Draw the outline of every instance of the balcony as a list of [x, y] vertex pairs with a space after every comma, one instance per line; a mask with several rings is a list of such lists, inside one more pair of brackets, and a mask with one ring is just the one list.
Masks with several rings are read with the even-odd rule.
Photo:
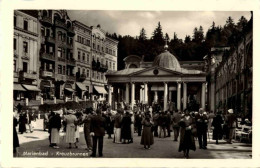
[[51, 17], [46, 16], [42, 16], [41, 20], [40, 20], [44, 26], [48, 26], [48, 27], [52, 25], [52, 21]]
[[58, 57], [58, 61], [65, 62], [65, 58]]
[[76, 64], [76, 61], [73, 59], [68, 59], [66, 60], [68, 65], [73, 66], [77, 65]]
[[51, 61], [55, 61], [55, 55], [54, 57], [53, 53], [41, 53], [43, 54], [39, 57], [42, 59], [50, 60]]
[[68, 75], [66, 77], [68, 82], [69, 81], [75, 81], [76, 79], [77, 78], [73, 75]]
[[21, 58], [27, 60], [29, 60], [29, 56], [28, 52], [24, 52], [23, 51], [22, 56]]
[[55, 39], [53, 37], [47, 36], [45, 40], [47, 41], [45, 42], [47, 42], [55, 44]]
[[37, 77], [36, 72], [29, 73], [25, 72], [22, 72], [22, 77], [28, 79], [36, 80]]
[[57, 74], [56, 76], [58, 81], [59, 80], [66, 81], [66, 76], [61, 74]]
[[67, 42], [67, 45], [66, 45], [68, 49], [73, 50], [73, 44], [68, 44]]
[[74, 28], [73, 27], [69, 27], [71, 28], [68, 28], [68, 30], [67, 34], [70, 36], [74, 36], [75, 34]]
[[66, 30], [67, 30], [67, 27], [65, 23], [60, 20], [55, 20], [55, 26], [58, 27], [62, 28]]
[[49, 71], [42, 71], [41, 76], [44, 77], [49, 77], [54, 78], [54, 73]]

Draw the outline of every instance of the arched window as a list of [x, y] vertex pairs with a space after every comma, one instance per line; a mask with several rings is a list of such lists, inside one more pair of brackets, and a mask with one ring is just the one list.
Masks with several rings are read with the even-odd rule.
[[137, 65], [135, 64], [130, 64], [129, 68], [137, 68]]
[[58, 33], [57, 31], [58, 39], [59, 40], [61, 41], [62, 39], [62, 32], [60, 30]]
[[48, 11], [47, 10], [43, 10], [42, 15], [44, 17], [48, 17], [49, 15], [48, 16]]

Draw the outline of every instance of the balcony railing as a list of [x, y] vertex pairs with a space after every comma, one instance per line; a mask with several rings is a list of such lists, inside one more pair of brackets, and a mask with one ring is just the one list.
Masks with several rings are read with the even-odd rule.
[[65, 23], [59, 20], [55, 20], [55, 26], [62, 28], [67, 29], [67, 27]]
[[73, 66], [77, 65], [76, 64], [76, 61], [73, 59], [67, 59], [67, 64]]
[[47, 36], [46, 39], [47, 42], [51, 43], [55, 43], [55, 39], [53, 37]]
[[32, 73], [22, 72], [22, 76], [23, 78], [36, 80], [37, 76], [36, 73]]
[[58, 61], [60, 61], [65, 62], [65, 58], [58, 57]]
[[51, 26], [52, 25], [52, 21], [51, 17], [46, 16], [42, 16], [42, 19], [40, 20], [43, 24], [47, 26]]
[[70, 36], [74, 36], [75, 34], [74, 28], [73, 27], [69, 27], [71, 28], [68, 28], [68, 35]]
[[55, 61], [55, 55], [54, 57], [53, 53], [42, 53], [41, 58], [43, 59], [52, 60], [50, 61]]
[[71, 81], [75, 81], [76, 79], [77, 78], [73, 75], [68, 75], [66, 76], [67, 80]]
[[67, 46], [66, 44], [67, 48], [72, 50], [73, 48], [73, 44], [68, 44], [67, 42]]
[[57, 74], [57, 76], [56, 74], [57, 80], [61, 80], [66, 81], [66, 76], [61, 74]]
[[54, 73], [49, 71], [42, 71], [42, 74], [41, 72], [42, 77], [50, 77], [54, 78]]

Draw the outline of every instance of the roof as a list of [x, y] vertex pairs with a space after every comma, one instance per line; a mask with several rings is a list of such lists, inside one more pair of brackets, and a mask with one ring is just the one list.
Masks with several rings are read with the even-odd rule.
[[165, 51], [156, 57], [153, 63], [153, 66], [157, 66], [167, 68], [179, 68], [181, 67], [179, 62], [176, 57], [167, 50], [165, 50]]
[[125, 69], [118, 71], [108, 71], [106, 75], [129, 75], [135, 72], [136, 72], [146, 69], [144, 68], [127, 68], [129, 69]]

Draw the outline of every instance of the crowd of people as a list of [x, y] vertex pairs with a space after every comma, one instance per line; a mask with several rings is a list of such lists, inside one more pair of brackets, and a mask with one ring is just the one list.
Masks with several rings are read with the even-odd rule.
[[[98, 108], [95, 110], [89, 108], [85, 109], [77, 110], [68, 109], [64, 111], [63, 110], [47, 112], [45, 116], [48, 123], [47, 127], [49, 134], [50, 147], [59, 148], [58, 144], [60, 143], [60, 132], [65, 132], [65, 142], [68, 143], [68, 149], [72, 148], [72, 143], [76, 149], [80, 138], [79, 129], [82, 125], [86, 144], [86, 150], [92, 152], [91, 157], [96, 157], [97, 149], [98, 148], [99, 157], [103, 157], [103, 147], [104, 137], [107, 133], [107, 138], [112, 140], [115, 144], [128, 144], [134, 142], [134, 133], [141, 137], [141, 141], [140, 143], [144, 148], [149, 150], [154, 143], [154, 137], [162, 138], [171, 137], [171, 133], [173, 133], [173, 137], [172, 141], [179, 141], [179, 152], [183, 152], [184, 158], [189, 158], [189, 151], [191, 150], [196, 151], [195, 139], [198, 139], [199, 149], [207, 150], [208, 131], [213, 130], [213, 139], [216, 140], [216, 144], [218, 144], [218, 140], [226, 139], [228, 143], [231, 143], [234, 136], [235, 129], [237, 126], [237, 118], [232, 109], [228, 110], [227, 114], [219, 112], [215, 114], [212, 112], [209, 113], [200, 108], [198, 112], [185, 110], [183, 112], [179, 111], [173, 111], [169, 108], [167, 111], [163, 111], [159, 108], [152, 108], [149, 106], [140, 109], [137, 105], [132, 111], [129, 106], [121, 107], [120, 106], [116, 112], [107, 107], [106, 111], [102, 108]], [[31, 121], [34, 120], [33, 114], [25, 113], [20, 114], [19, 122], [16, 121], [14, 124], [19, 124], [19, 132], [22, 133], [26, 131], [25, 124], [28, 124], [29, 131], [32, 131], [30, 125]]]

